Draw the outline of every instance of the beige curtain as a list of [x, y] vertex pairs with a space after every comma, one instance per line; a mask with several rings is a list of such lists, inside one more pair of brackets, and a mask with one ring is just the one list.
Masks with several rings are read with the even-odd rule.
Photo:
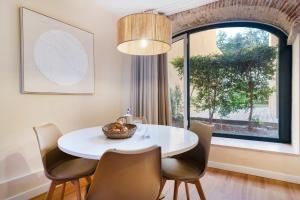
[[131, 71], [132, 69], [131, 92], [131, 107], [132, 113], [136, 116], [145, 116], [150, 124], [155, 124], [170, 125], [171, 123], [169, 98], [168, 93], [168, 79], [167, 62], [167, 58], [166, 54], [155, 56], [132, 56], [132, 64]]

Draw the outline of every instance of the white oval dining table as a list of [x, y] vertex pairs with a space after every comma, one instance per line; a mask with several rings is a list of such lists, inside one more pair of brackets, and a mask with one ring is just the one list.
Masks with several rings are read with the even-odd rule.
[[131, 138], [125, 139], [109, 139], [103, 134], [101, 126], [81, 129], [72, 131], [65, 134], [59, 138], [58, 143], [59, 149], [68, 154], [79, 157], [90, 159], [99, 160], [104, 153], [105, 152], [110, 149], [114, 149], [126, 151], [137, 150], [143, 149], [155, 145], [161, 146], [162, 157], [170, 157], [187, 151], [196, 146], [198, 142], [198, 138], [196, 134], [188, 130], [169, 126], [138, 124], [136, 132]]

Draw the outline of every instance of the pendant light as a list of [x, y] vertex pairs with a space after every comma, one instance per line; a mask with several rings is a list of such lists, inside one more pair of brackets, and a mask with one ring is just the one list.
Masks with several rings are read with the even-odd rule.
[[171, 23], [169, 19], [164, 15], [158, 14], [151, 12], [145, 12], [143, 13], [139, 13], [128, 15], [119, 19], [117, 26], [118, 34], [118, 44], [117, 49], [121, 52], [132, 55], [155, 55], [165, 53], [169, 51], [171, 47]]

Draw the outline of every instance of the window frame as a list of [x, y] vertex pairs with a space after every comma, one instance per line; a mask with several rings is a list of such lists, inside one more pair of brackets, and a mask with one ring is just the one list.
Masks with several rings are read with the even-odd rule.
[[189, 63], [190, 51], [190, 35], [194, 33], [213, 29], [222, 28], [239, 27], [256, 28], [264, 30], [269, 32], [278, 37], [279, 46], [278, 47], [278, 75], [279, 79], [278, 90], [278, 98], [279, 128], [278, 127], [279, 138], [273, 138], [241, 135], [227, 134], [215, 132], [214, 131], [213, 136], [219, 137], [241, 139], [260, 141], [274, 142], [281, 143], [291, 143], [291, 121], [292, 117], [291, 113], [292, 97], [292, 46], [287, 44], [288, 37], [286, 33], [278, 28], [274, 27], [274, 26], [257, 22], [242, 22], [226, 22], [204, 26], [199, 27], [182, 32], [173, 36], [173, 41], [176, 41], [176, 38], [185, 38], [184, 49], [184, 59], [186, 64], [185, 75], [185, 82], [184, 86], [185, 92], [185, 110], [184, 115], [186, 127], [189, 128], [191, 119], [190, 114], [190, 95], [186, 95], [190, 93]]

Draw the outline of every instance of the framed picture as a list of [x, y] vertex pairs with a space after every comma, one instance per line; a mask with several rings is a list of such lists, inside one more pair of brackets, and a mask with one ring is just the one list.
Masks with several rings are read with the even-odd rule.
[[22, 60], [21, 73], [22, 77], [21, 84], [21, 89], [22, 93], [36, 93], [59, 94], [93, 94], [95, 85], [94, 70], [94, 34], [73, 26], [23, 7], [20, 9], [21, 23], [21, 56]]

